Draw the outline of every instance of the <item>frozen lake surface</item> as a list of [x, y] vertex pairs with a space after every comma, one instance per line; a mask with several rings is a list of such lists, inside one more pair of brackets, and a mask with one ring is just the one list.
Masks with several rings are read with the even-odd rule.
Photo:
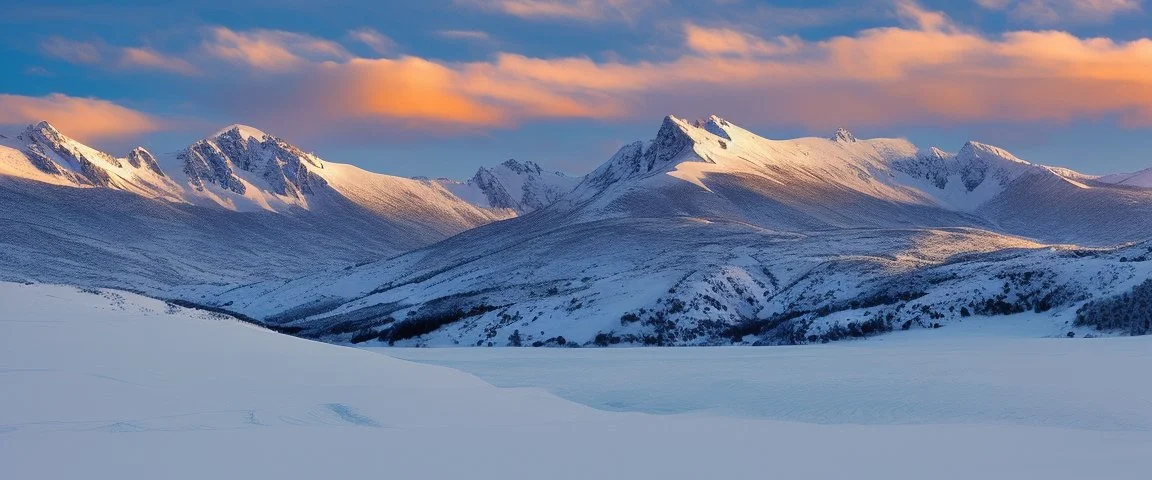
[[947, 329], [891, 335], [866, 341], [795, 347], [642, 348], [600, 349], [465, 348], [373, 349], [391, 356], [464, 370], [500, 387], [540, 387], [569, 400], [605, 410], [666, 414], [696, 412], [824, 424], [999, 424], [1066, 427], [1079, 429], [1152, 431], [1152, 383], [1146, 377], [1152, 369], [1152, 338], [1067, 339], [1028, 337], [1014, 331]]
[[[1084, 340], [968, 335], [956, 330], [892, 336], [874, 341], [801, 348], [643, 349], [474, 349], [366, 351], [289, 337], [206, 312], [183, 309], [126, 292], [79, 290], [72, 287], [0, 283], [0, 469], [5, 479], [109, 478], [128, 479], [271, 478], [650, 479], [874, 478], [895, 479], [1146, 479], [1152, 436], [1149, 417], [1152, 338]], [[492, 383], [540, 388], [498, 388], [460, 370], [394, 359], [389, 354], [444, 364], [477, 373]]]

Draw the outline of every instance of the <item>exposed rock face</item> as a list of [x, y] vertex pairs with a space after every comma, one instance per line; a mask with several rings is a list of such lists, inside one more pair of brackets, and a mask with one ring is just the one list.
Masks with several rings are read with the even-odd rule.
[[245, 127], [235, 126], [211, 138], [200, 140], [178, 155], [190, 184], [195, 188], [203, 190], [205, 183], [212, 183], [238, 194], [244, 194], [246, 189], [239, 172], [247, 172], [258, 176], [266, 181], [271, 192], [284, 196], [299, 198], [303, 195], [314, 193], [316, 189], [327, 184], [324, 179], [310, 172], [309, 168], [323, 169], [323, 164], [319, 159], [280, 139], [260, 132], [258, 137], [245, 131]]

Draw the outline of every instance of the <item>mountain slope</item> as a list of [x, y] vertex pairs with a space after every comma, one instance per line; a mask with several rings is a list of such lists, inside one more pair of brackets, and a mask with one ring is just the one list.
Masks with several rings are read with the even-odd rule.
[[1108, 175], [1096, 179], [1100, 182], [1119, 185], [1147, 188], [1152, 188], [1152, 168], [1133, 173]]
[[47, 122], [40, 122], [14, 132], [0, 133], [0, 175], [27, 179], [57, 185], [100, 187], [131, 192], [142, 196], [180, 202], [182, 198], [179, 186], [162, 170], [154, 156], [142, 147], [135, 148], [124, 158], [118, 158], [91, 148], [64, 135]]
[[205, 286], [285, 279], [392, 256], [500, 218], [504, 214], [471, 206], [433, 182], [369, 173], [349, 165], [326, 162], [281, 140], [249, 127], [232, 126], [176, 155], [184, 170], [167, 173], [150, 153], [140, 148], [119, 159], [74, 141], [44, 122], [0, 138], [0, 277], [10, 280], [33, 280], [119, 287], [180, 297]]
[[[1073, 173], [1027, 163], [998, 148], [971, 142], [955, 155], [920, 149], [901, 139], [859, 140], [844, 130], [829, 138], [768, 141], [717, 117], [694, 124], [669, 116], [652, 141], [627, 145], [557, 203], [522, 217], [474, 229], [434, 245], [380, 263], [294, 281], [257, 283], [212, 299], [244, 313], [299, 329], [302, 334], [334, 341], [376, 341], [399, 344], [463, 345], [643, 343], [647, 344], [798, 343], [867, 335], [898, 328], [929, 328], [974, 315], [998, 315], [1030, 310], [1051, 312], [1053, 334], [1071, 329], [1076, 306], [1086, 300], [1124, 293], [1150, 276], [1149, 245], [1092, 249], [1047, 246], [1052, 239], [1088, 244], [1109, 244], [1148, 238], [1150, 192], [1086, 183]], [[1064, 211], [1063, 194], [1096, 206]], [[1062, 216], [1065, 222], [1049, 225], [1039, 220]], [[1113, 215], [1096, 218], [1096, 209], [1113, 209]]]

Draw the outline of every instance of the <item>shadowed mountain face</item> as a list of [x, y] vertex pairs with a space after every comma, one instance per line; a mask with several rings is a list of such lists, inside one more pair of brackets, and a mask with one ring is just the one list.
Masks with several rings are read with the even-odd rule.
[[843, 128], [830, 137], [770, 141], [717, 117], [693, 123], [668, 116], [652, 140], [627, 145], [595, 171], [579, 179], [548, 173], [533, 163], [512, 161], [480, 171], [468, 182], [395, 178], [325, 161], [251, 127], [231, 126], [175, 155], [183, 169], [166, 173], [146, 150], [119, 159], [87, 148], [43, 124], [4, 138], [0, 156], [0, 262], [3, 279], [51, 281], [128, 288], [238, 312], [316, 339], [410, 345], [608, 345], [616, 343], [667, 345], [810, 343], [871, 335], [895, 329], [934, 328], [975, 315], [1040, 314], [1055, 334], [1074, 325], [1116, 325], [1115, 319], [1079, 318], [1078, 305], [1123, 299], [1152, 275], [1152, 222], [1152, 189], [1030, 163], [996, 147], [969, 141], [957, 154], [917, 147], [902, 139], [859, 139]]
[[843, 130], [832, 137], [768, 141], [717, 117], [693, 124], [669, 116], [651, 141], [628, 145], [556, 203], [522, 217], [477, 228], [431, 246], [378, 263], [289, 282], [252, 285], [219, 297], [240, 311], [302, 330], [302, 334], [333, 341], [365, 341], [404, 345], [607, 344], [620, 343], [670, 345], [815, 342], [875, 334], [893, 329], [930, 328], [972, 316], [1044, 311], [1054, 333], [1075, 321], [1075, 305], [1088, 299], [1124, 293], [1152, 274], [1148, 245], [1091, 249], [1047, 246], [1055, 242], [1106, 246], [1147, 237], [1152, 201], [1147, 190], [1115, 187], [1073, 172], [1030, 164], [998, 148], [972, 142], [953, 156], [937, 149], [921, 150], [901, 139], [862, 140]]
[[181, 169], [166, 172], [154, 156], [139, 147], [122, 159], [84, 146], [43, 122], [0, 137], [0, 278], [109, 286], [185, 297], [207, 285], [223, 285], [290, 278], [384, 258], [425, 245], [507, 215], [468, 204], [435, 183], [366, 172], [352, 166], [326, 162], [282, 140], [249, 127], [233, 125], [175, 155]]

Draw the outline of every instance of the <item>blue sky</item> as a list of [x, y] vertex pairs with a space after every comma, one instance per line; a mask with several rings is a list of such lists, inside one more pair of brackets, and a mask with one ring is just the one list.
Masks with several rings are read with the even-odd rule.
[[0, 29], [0, 123], [19, 124], [46, 117], [68, 134], [117, 153], [139, 143], [157, 152], [171, 152], [230, 123], [249, 123], [336, 161], [391, 174], [466, 177], [479, 166], [515, 157], [573, 173], [584, 173], [605, 160], [620, 144], [652, 136], [665, 113], [693, 118], [715, 113], [770, 138], [828, 134], [842, 124], [862, 137], [899, 136], [954, 152], [970, 138], [999, 145], [1028, 160], [1095, 173], [1138, 170], [1152, 165], [1152, 21], [1143, 0], [772, 1], [732, 0], [436, 0], [379, 2], [238, 0], [226, 2], [39, 2], [5, 7]]

